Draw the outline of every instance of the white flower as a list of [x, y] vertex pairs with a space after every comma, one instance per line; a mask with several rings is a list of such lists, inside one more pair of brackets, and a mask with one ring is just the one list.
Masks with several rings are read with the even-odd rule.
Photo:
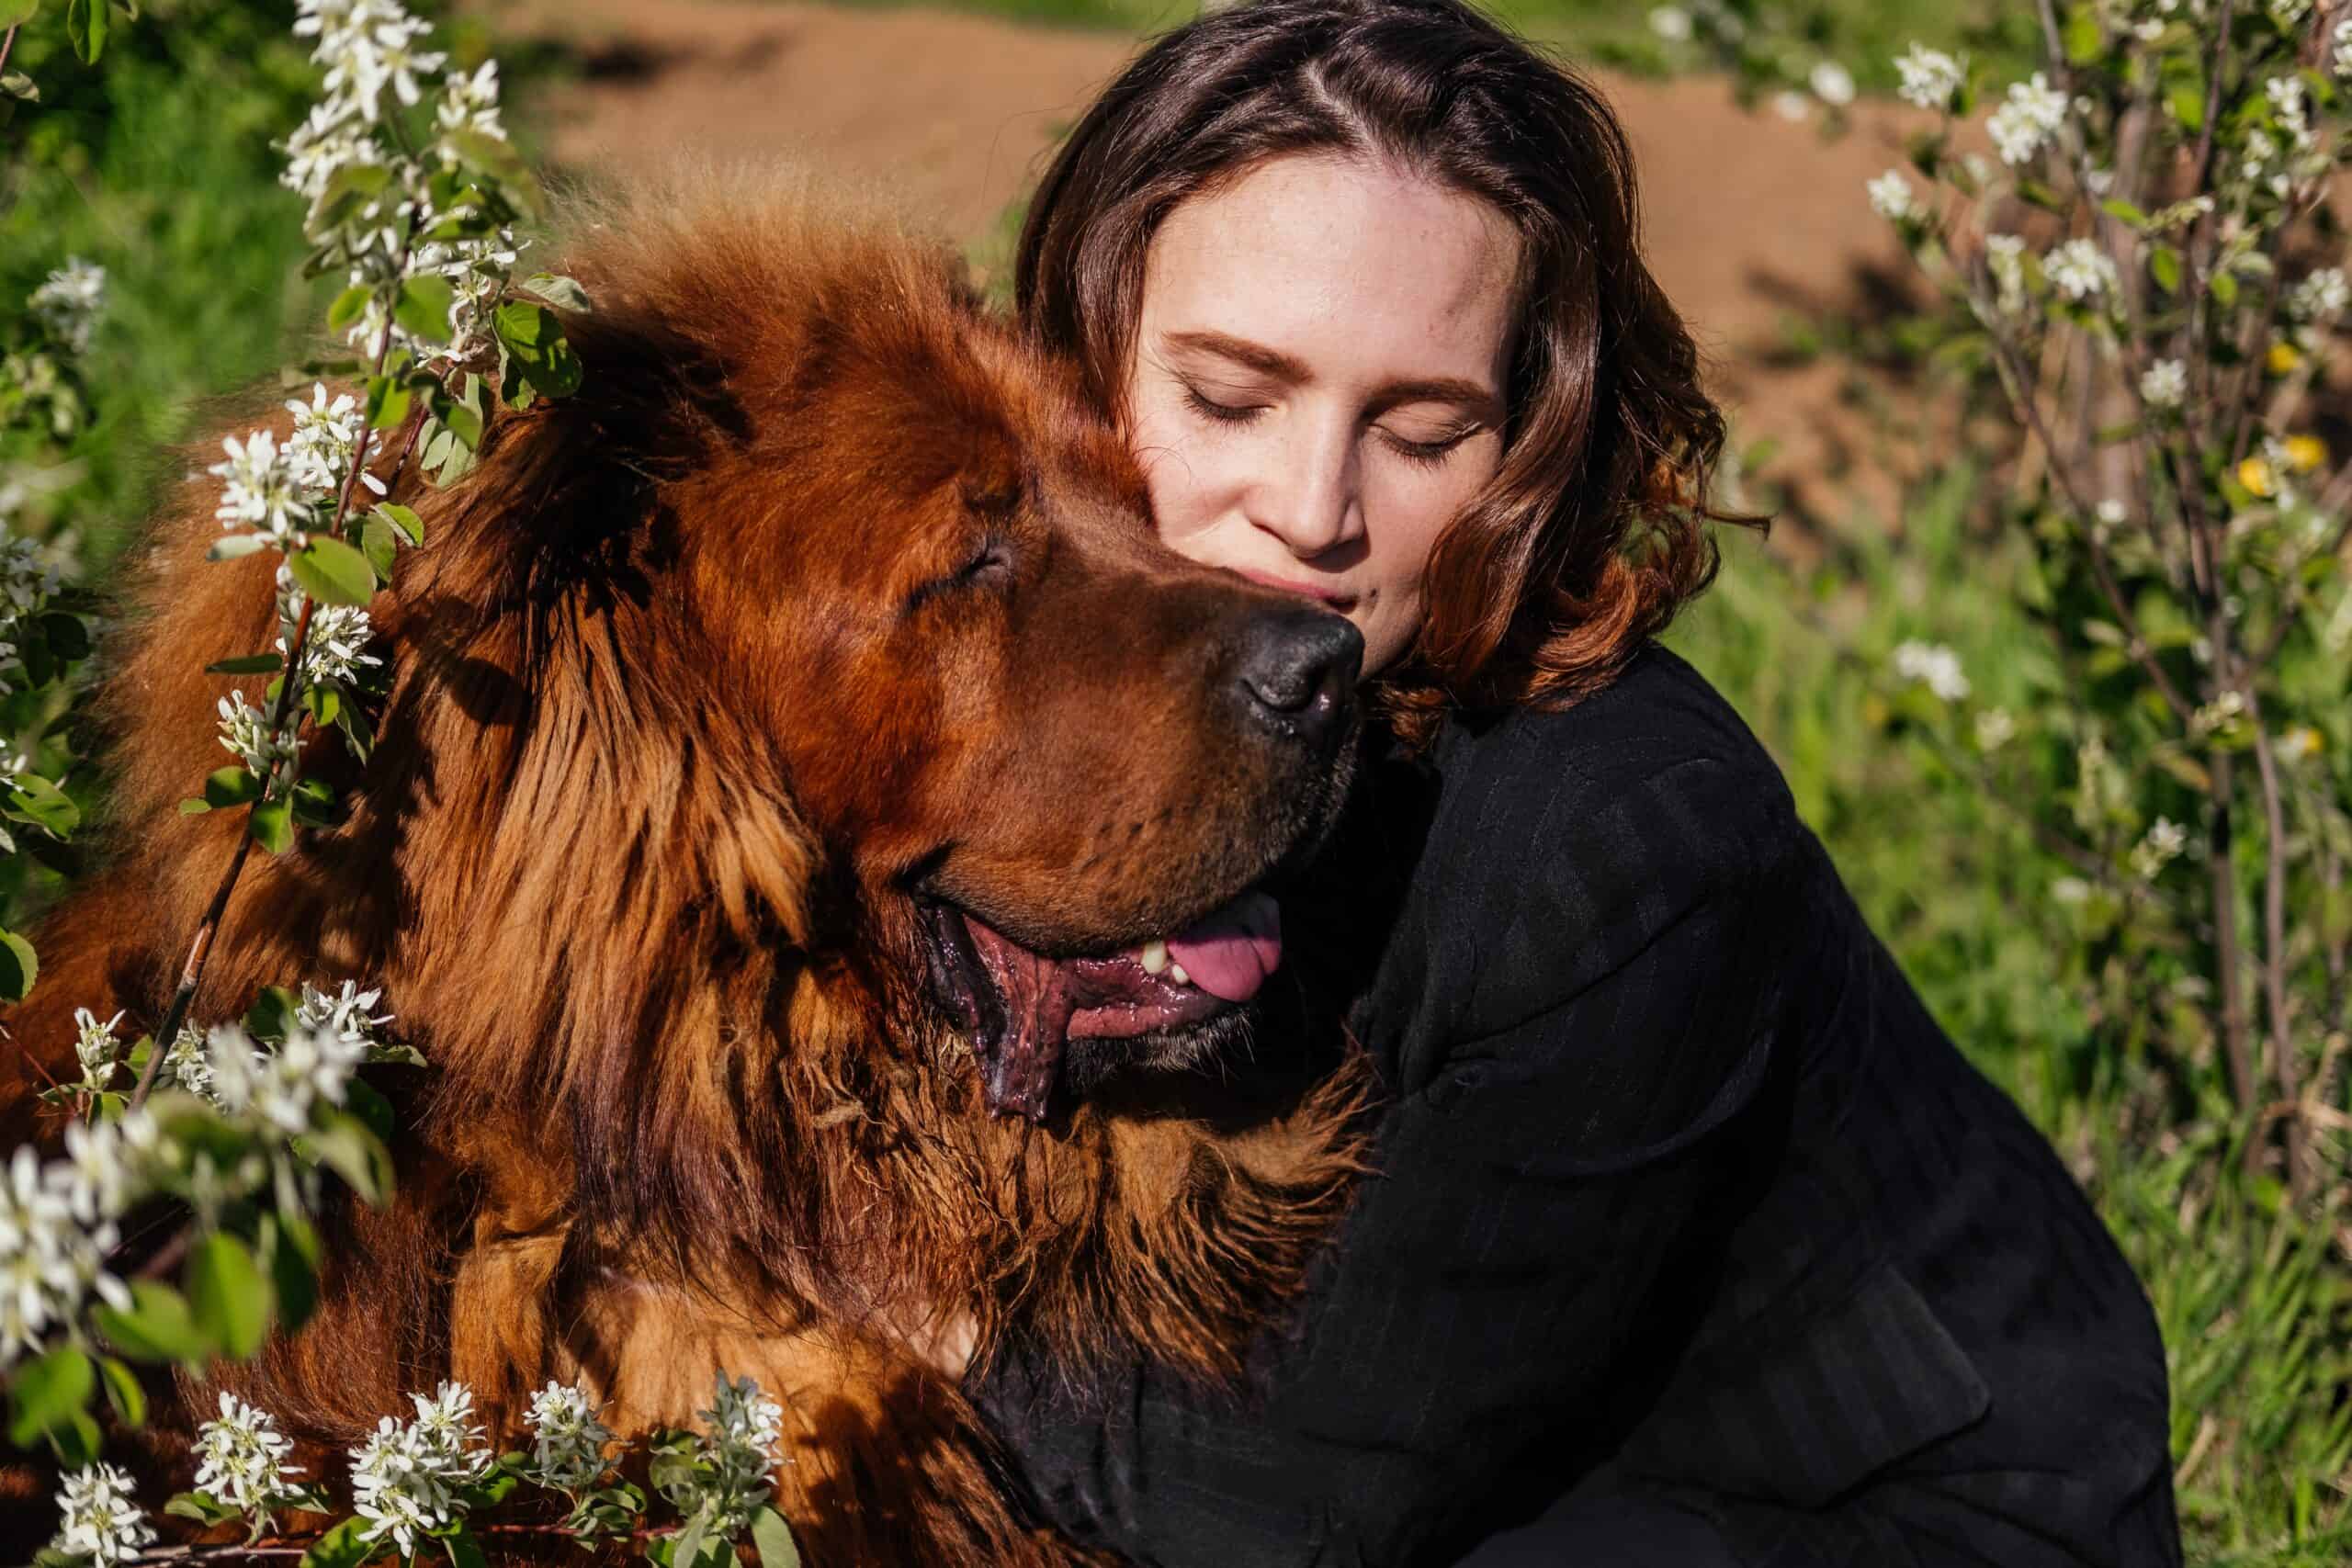
[[2297, 761], [2317, 755], [2324, 744], [2321, 733], [2312, 727], [2305, 725], [2296, 727], [2282, 733], [2278, 738], [2279, 755], [2289, 762]]
[[2300, 281], [2290, 293], [2289, 303], [2295, 315], [2307, 320], [2331, 318], [2342, 312], [2352, 300], [2352, 284], [2347, 284], [2346, 275], [2341, 268], [2328, 267], [2313, 271]]
[[[381, 660], [362, 651], [375, 635], [368, 611], [359, 606], [321, 604], [312, 609], [311, 625], [303, 645], [300, 679], [305, 685], [349, 682], [360, 667], [379, 665]], [[282, 659], [287, 653], [294, 622], [299, 619], [303, 599], [297, 591], [291, 597], [291, 615], [283, 617], [276, 648]]]
[[2017, 728], [2016, 721], [2007, 709], [1996, 707], [1984, 710], [1977, 715], [1974, 723], [1974, 737], [1979, 750], [1988, 753], [1996, 750], [2014, 738]]
[[1905, 100], [1923, 108], [1942, 110], [1949, 107], [1952, 97], [1966, 80], [1963, 62], [1945, 52], [1915, 42], [1894, 62], [1901, 78], [1899, 94]]
[[154, 1540], [155, 1533], [131, 1498], [132, 1483], [130, 1475], [112, 1465], [101, 1462], [68, 1473], [55, 1497], [62, 1516], [61, 1527], [51, 1543], [52, 1550], [107, 1568], [123, 1561]]
[[2337, 22], [2330, 35], [2332, 49], [2330, 59], [2334, 73], [2340, 77], [2352, 76], [2352, 17]]
[[1815, 65], [1808, 76], [1808, 85], [1814, 93], [1825, 102], [1836, 107], [1842, 107], [1851, 103], [1856, 94], [1856, 85], [1849, 72], [1836, 62], [1825, 61]]
[[2054, 248], [2044, 260], [2045, 276], [2070, 299], [2081, 300], [2110, 290], [2117, 286], [2117, 271], [2111, 258], [2091, 239], [2078, 239], [2066, 242]]
[[107, 275], [104, 269], [79, 258], [70, 258], [62, 268], [51, 272], [28, 299], [28, 309], [51, 337], [69, 353], [77, 356], [87, 352], [95, 321], [103, 306]]
[[364, 1048], [352, 1045], [336, 1034], [297, 1023], [274, 1051], [258, 1046], [240, 1025], [218, 1025], [209, 1032], [207, 1049], [217, 1102], [231, 1113], [252, 1113], [290, 1135], [309, 1132], [314, 1107], [320, 1102], [342, 1104], [352, 1072], [364, 1057]]
[[355, 1513], [369, 1521], [362, 1539], [374, 1542], [390, 1535], [403, 1553], [413, 1551], [415, 1537], [464, 1512], [460, 1490], [485, 1472], [492, 1455], [480, 1444], [481, 1429], [473, 1424], [472, 1394], [463, 1384], [444, 1381], [433, 1397], [412, 1393], [418, 1414], [416, 1419], [403, 1425], [386, 1416], [368, 1439], [351, 1451]]
[[2153, 362], [2139, 380], [2142, 396], [2150, 408], [2161, 411], [2177, 408], [2185, 401], [2188, 387], [2185, 361], [2178, 359], [2161, 359]]
[[2043, 73], [2036, 71], [2028, 82], [2014, 84], [2008, 87], [2004, 104], [1988, 118], [1987, 128], [2004, 162], [2014, 166], [2028, 162], [2058, 130], [2063, 124], [2067, 107], [2064, 95], [2048, 85]]
[[2186, 846], [2186, 829], [2159, 815], [2132, 853], [2132, 863], [2135, 874], [2144, 880], [2154, 880], [2167, 863], [2180, 855]]
[[1934, 695], [1946, 702], [1956, 702], [1965, 699], [1972, 689], [1955, 652], [1947, 646], [1913, 640], [1903, 641], [1894, 652], [1894, 668], [1898, 678], [1926, 685]]
[[78, 1087], [92, 1093], [108, 1088], [117, 1070], [121, 1043], [113, 1032], [124, 1015], [120, 1010], [101, 1023], [89, 1010], [76, 1008], [74, 1017], [77, 1032], [75, 1050], [84, 1078]]
[[0, 1371], [22, 1355], [39, 1352], [44, 1329], [69, 1317], [79, 1298], [71, 1258], [76, 1229], [62, 1184], [47, 1179], [30, 1145], [17, 1145], [0, 1188]]
[[2201, 738], [2231, 727], [2246, 711], [2244, 694], [2236, 690], [2226, 690], [2210, 702], [2200, 705], [2192, 714], [2189, 727], [2192, 733]]
[[242, 445], [234, 436], [223, 439], [229, 461], [210, 466], [207, 472], [226, 481], [215, 514], [228, 532], [250, 527], [266, 535], [283, 550], [293, 547], [301, 529], [313, 519], [312, 497], [298, 480], [288, 459], [270, 431], [255, 429]]
[[342, 1045], [363, 1053], [379, 1043], [379, 1028], [394, 1021], [395, 1015], [372, 1013], [381, 996], [380, 987], [359, 991], [352, 980], [344, 980], [339, 993], [325, 993], [307, 981], [303, 983], [296, 1011], [297, 1021], [306, 1027], [334, 1035]]
[[534, 1468], [541, 1483], [560, 1490], [571, 1491], [594, 1483], [608, 1467], [603, 1450], [616, 1436], [596, 1418], [583, 1390], [550, 1382], [531, 1399], [527, 1419], [534, 1437]]
[[1892, 221], [1900, 222], [1923, 216], [1907, 178], [1900, 168], [1890, 168], [1880, 175], [1867, 182], [1866, 188], [1871, 208], [1881, 217]]
[[470, 77], [461, 73], [447, 77], [435, 116], [444, 131], [469, 130], [503, 140], [505, 134], [501, 119], [500, 86], [495, 60], [484, 62]]
[[[322, 501], [332, 500], [342, 489], [365, 424], [354, 397], [346, 392], [330, 402], [323, 384], [314, 383], [313, 397], [308, 403], [297, 398], [285, 404], [296, 422], [282, 452], [294, 484]], [[371, 474], [362, 474], [362, 482], [379, 495], [385, 493], [385, 484]]]
[[266, 712], [245, 702], [239, 688], [217, 703], [220, 744], [258, 778], [267, 782], [276, 768], [296, 757], [298, 747], [292, 728], [271, 728]]
[[120, 1119], [91, 1122], [69, 1122], [64, 1129], [65, 1160], [49, 1165], [46, 1173], [52, 1186], [61, 1190], [76, 1219], [86, 1225], [120, 1217], [139, 1182], [130, 1159], [130, 1150], [152, 1134], [152, 1119], [142, 1108], [127, 1111]]
[[239, 1512], [266, 1514], [275, 1501], [288, 1493], [300, 1470], [284, 1463], [293, 1447], [268, 1415], [223, 1390], [219, 1398], [220, 1417], [199, 1426], [197, 1445], [199, 1465], [196, 1474], [196, 1487]]
[[1993, 232], [1985, 238], [1985, 257], [1987, 268], [1997, 288], [1997, 309], [2005, 314], [2013, 314], [2022, 309], [2025, 302], [2025, 279], [2022, 263], [2025, 243], [2021, 236]]
[[2307, 87], [2300, 77], [2289, 75], [2270, 78], [2264, 83], [2265, 94], [2277, 118], [2299, 147], [2308, 145], [2311, 135], [2308, 119]]
[[2051, 884], [2050, 894], [2053, 901], [2067, 906], [2079, 905], [2087, 899], [2092, 890], [2089, 884], [2082, 878], [2071, 875], [2064, 875], [2057, 878]]
[[1804, 121], [1812, 115], [1812, 101], [1804, 95], [1792, 90], [1783, 90], [1775, 95], [1772, 100], [1773, 108], [1782, 118], [1792, 121]]
[[333, 99], [314, 107], [303, 124], [281, 145], [288, 162], [279, 182], [314, 204], [338, 172], [356, 165], [384, 164], [383, 151], [368, 127], [347, 100]]
[[344, 97], [369, 120], [379, 118], [383, 90], [389, 86], [401, 104], [413, 107], [421, 100], [419, 78], [439, 71], [447, 57], [415, 49], [414, 44], [431, 29], [392, 0], [298, 0], [297, 36], [314, 36], [319, 39], [311, 59], [327, 67], [323, 86], [331, 96]]
[[1662, 6], [1652, 8], [1648, 15], [1648, 23], [1653, 31], [1660, 37], [1675, 42], [1688, 41], [1693, 35], [1693, 25], [1690, 14], [1679, 6]]
[[702, 1517], [712, 1535], [724, 1537], [739, 1531], [773, 1491], [768, 1480], [776, 1463], [782, 1431], [782, 1406], [763, 1395], [754, 1379], [730, 1380], [723, 1371], [717, 1375], [714, 1407], [700, 1413], [706, 1431], [698, 1439], [699, 1456], [710, 1472], [670, 1487], [664, 1494], [688, 1518]]
[[204, 1034], [193, 1026], [183, 1025], [158, 1068], [158, 1084], [172, 1085], [211, 1104], [219, 1105]]

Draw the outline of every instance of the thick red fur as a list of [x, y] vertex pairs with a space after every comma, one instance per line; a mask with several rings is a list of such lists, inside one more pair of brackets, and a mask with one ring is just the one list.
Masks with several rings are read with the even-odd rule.
[[[448, 1375], [471, 1383], [495, 1429], [511, 1437], [529, 1392], [551, 1378], [585, 1380], [624, 1434], [693, 1420], [718, 1368], [758, 1377], [788, 1408], [779, 1501], [818, 1563], [1066, 1562], [1082, 1555], [1019, 1516], [970, 1410], [917, 1351], [944, 1324], [1035, 1333], [1073, 1371], [1117, 1341], [1213, 1380], [1231, 1373], [1250, 1330], [1295, 1287], [1359, 1168], [1354, 1070], [1251, 1119], [1121, 1114], [1080, 1104], [1042, 1131], [985, 1114], [969, 1055], [922, 996], [913, 885], [934, 872], [957, 899], [1032, 942], [1139, 941], [1228, 897], [1282, 852], [1295, 781], [1217, 732], [1183, 671], [1263, 593], [1181, 562], [1150, 541], [1129, 459], [1080, 407], [1069, 374], [1027, 351], [972, 300], [951, 257], [795, 177], [707, 175], [580, 209], [566, 262], [597, 306], [568, 323], [588, 374], [577, 398], [492, 415], [478, 468], [447, 491], [397, 479], [428, 531], [375, 610], [394, 679], [366, 770], [319, 741], [311, 762], [347, 793], [349, 821], [249, 865], [229, 910], [196, 1016], [232, 1018], [265, 984], [378, 984], [431, 1066], [379, 1073], [405, 1115], [394, 1203], [331, 1215], [332, 1256], [316, 1319], [249, 1366], [219, 1372], [322, 1454]], [[115, 784], [107, 863], [46, 923], [38, 994], [9, 1018], [0, 1129], [51, 1138], [31, 1096], [69, 1060], [77, 1005], [151, 1029], [242, 822], [174, 812], [223, 759], [205, 664], [270, 646], [273, 556], [209, 565], [216, 484], [192, 476], [134, 561], [101, 705]], [[910, 610], [924, 584], [954, 573], [978, 529], [1013, 540], [1023, 576], [1004, 596]], [[212, 1393], [191, 1380], [150, 1448], [160, 1469]]]

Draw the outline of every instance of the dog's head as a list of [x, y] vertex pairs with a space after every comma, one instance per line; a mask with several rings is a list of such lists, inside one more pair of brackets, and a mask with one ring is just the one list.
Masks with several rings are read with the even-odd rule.
[[[991, 1109], [1042, 1119], [1069, 1049], [1085, 1078], [1130, 1064], [1182, 1065], [1218, 1046], [1280, 955], [1277, 917], [1254, 883], [1313, 840], [1337, 810], [1352, 750], [1360, 637], [1338, 616], [1178, 557], [1155, 540], [1131, 457], [1078, 400], [1073, 380], [974, 301], [947, 254], [809, 202], [726, 201], [708, 194], [614, 211], [572, 258], [596, 308], [569, 323], [587, 379], [576, 397], [499, 417], [459, 513], [522, 532], [474, 589], [522, 632], [492, 657], [530, 700], [577, 695], [586, 705], [563, 735], [588, 748], [620, 712], [673, 751], [656, 781], [616, 777], [604, 787], [673, 794], [679, 809], [731, 818], [688, 901], [727, 910], [740, 940], [768, 898], [780, 931], [814, 953], [895, 969], [881, 988], [943, 1021], [975, 1047]], [[790, 842], [790, 869], [743, 864]], [[650, 847], [580, 845], [579, 853], [659, 854]]]

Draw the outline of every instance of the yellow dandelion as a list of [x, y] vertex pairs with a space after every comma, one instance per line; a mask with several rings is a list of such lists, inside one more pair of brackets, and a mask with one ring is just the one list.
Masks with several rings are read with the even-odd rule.
[[2272, 343], [2266, 356], [2267, 368], [2274, 375], [2286, 375], [2301, 363], [2302, 356], [2300, 351], [2290, 343], [2281, 340]]
[[2273, 470], [2266, 458], [2257, 456], [2247, 457], [2240, 463], [2236, 470], [2236, 478], [2245, 488], [2258, 497], [2268, 498], [2274, 494]]
[[2287, 436], [2281, 445], [2290, 466], [2296, 472], [2308, 472], [2325, 463], [2328, 454], [2324, 443], [2318, 437], [2307, 434]]

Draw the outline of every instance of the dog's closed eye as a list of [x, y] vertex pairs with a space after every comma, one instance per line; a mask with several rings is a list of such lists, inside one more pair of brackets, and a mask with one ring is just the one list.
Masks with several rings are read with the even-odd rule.
[[992, 533], [982, 536], [974, 550], [955, 570], [917, 585], [908, 595], [901, 613], [910, 616], [938, 597], [963, 589], [996, 586], [1012, 581], [1015, 558], [1011, 540]]

